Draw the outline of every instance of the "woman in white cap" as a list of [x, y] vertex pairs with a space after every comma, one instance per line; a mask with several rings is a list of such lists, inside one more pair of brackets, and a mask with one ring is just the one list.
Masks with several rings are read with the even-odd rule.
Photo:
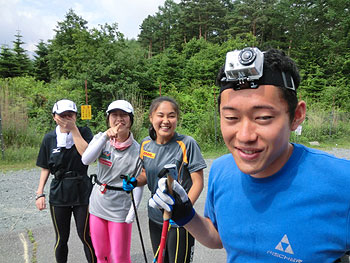
[[76, 127], [77, 109], [76, 104], [70, 100], [63, 99], [55, 103], [52, 110], [53, 118], [57, 125], [56, 129], [50, 132], [45, 135], [41, 145], [36, 164], [37, 166], [41, 167], [41, 172], [39, 184], [36, 194], [36, 205], [39, 210], [46, 209], [46, 203], [44, 189], [50, 173], [55, 177], [51, 180], [49, 199], [51, 216], [56, 234], [55, 255], [56, 261], [59, 263], [67, 262], [68, 250], [68, 242], [70, 231], [71, 219], [72, 213], [75, 220], [78, 235], [84, 246], [84, 251], [88, 262], [97, 262], [89, 233], [89, 225], [88, 221], [89, 217], [88, 209], [89, 199], [92, 187], [91, 181], [87, 174], [88, 166], [82, 163], [81, 157], [87, 147], [93, 136], [91, 130], [87, 127]]
[[[95, 182], [90, 198], [90, 222], [91, 236], [98, 262], [114, 262], [127, 263], [131, 262], [130, 252], [132, 224], [135, 214], [130, 195], [122, 189], [123, 175], [137, 177], [141, 170], [139, 158], [139, 151], [140, 145], [134, 140], [132, 132], [130, 130], [133, 123], [134, 113], [132, 105], [128, 102], [124, 100], [116, 100], [109, 105], [106, 112], [107, 130], [96, 134], [82, 157], [83, 163], [87, 165], [98, 159], [98, 168], [97, 175], [94, 176]], [[142, 197], [143, 187], [136, 187], [133, 192], [135, 201], [137, 207]]]

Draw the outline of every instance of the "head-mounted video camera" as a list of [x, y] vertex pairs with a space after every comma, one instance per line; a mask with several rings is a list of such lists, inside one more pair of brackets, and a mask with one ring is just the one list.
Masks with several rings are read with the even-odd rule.
[[226, 59], [224, 69], [224, 73], [220, 79], [221, 85], [221, 91], [228, 88], [233, 88], [234, 90], [247, 89], [256, 89], [260, 85], [273, 85], [287, 88], [296, 91], [293, 79], [290, 73], [274, 69], [268, 67], [264, 68], [264, 53], [257, 48], [248, 47], [241, 50], [237, 50], [231, 51], [226, 54]]
[[253, 48], [249, 47], [242, 50], [235, 50], [227, 53], [226, 57], [225, 66], [226, 81], [238, 82], [238, 87], [246, 83], [250, 83], [250, 88], [257, 88], [257, 84], [253, 81], [260, 79], [263, 74], [263, 64], [264, 56], [262, 52], [257, 48]]

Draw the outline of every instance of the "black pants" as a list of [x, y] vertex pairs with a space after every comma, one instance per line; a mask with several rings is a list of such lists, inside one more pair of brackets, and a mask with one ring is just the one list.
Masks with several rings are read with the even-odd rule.
[[[193, 261], [194, 246], [195, 240], [193, 236], [187, 231], [182, 227], [175, 227], [171, 226], [167, 236], [166, 248], [165, 250], [164, 263], [189, 263]], [[160, 243], [162, 228], [162, 226], [150, 220], [149, 221], [149, 228], [151, 241], [154, 255], [156, 254]]]
[[76, 206], [59, 207], [50, 205], [51, 216], [53, 223], [56, 235], [55, 256], [57, 263], [66, 263], [68, 255], [68, 245], [67, 245], [70, 233], [71, 217], [73, 213], [75, 221], [78, 235], [83, 244], [84, 248], [85, 255], [88, 263], [95, 263], [97, 262], [91, 240], [89, 228], [89, 220], [88, 205]]

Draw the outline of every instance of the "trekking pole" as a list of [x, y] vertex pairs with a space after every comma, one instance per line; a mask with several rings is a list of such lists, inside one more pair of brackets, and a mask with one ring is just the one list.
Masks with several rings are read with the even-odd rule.
[[136, 220], [139, 234], [142, 247], [144, 258], [146, 263], [147, 263], [147, 258], [144, 245], [143, 239], [140, 226], [139, 219], [136, 206], [134, 198], [133, 191], [130, 192], [130, 193], [134, 209], [135, 213]]
[[[163, 263], [164, 259], [166, 242], [167, 238], [168, 229], [170, 220], [172, 215], [171, 212], [164, 211], [163, 216], [163, 224], [161, 238], [160, 244], [159, 246], [158, 263]], [[167, 183], [168, 191], [170, 195], [173, 195], [172, 184], [173, 186], [173, 181], [177, 179], [177, 168], [175, 164], [168, 164], [163, 167], [168, 170], [167, 179]]]
[[[133, 189], [130, 193], [133, 206], [135, 214], [136, 221], [140, 238], [142, 248], [145, 261], [147, 263], [147, 258], [144, 245], [143, 239], [141, 231], [140, 222], [139, 224], [139, 219], [137, 211], [137, 209], [133, 193]], [[121, 178], [124, 179], [129, 180], [129, 176], [125, 175], [121, 175]]]

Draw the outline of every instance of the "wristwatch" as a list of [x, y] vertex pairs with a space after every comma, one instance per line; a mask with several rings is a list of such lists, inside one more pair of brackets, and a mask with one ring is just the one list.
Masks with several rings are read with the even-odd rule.
[[45, 197], [45, 194], [39, 194], [41, 195], [36, 195], [35, 200], [37, 200], [42, 197]]

